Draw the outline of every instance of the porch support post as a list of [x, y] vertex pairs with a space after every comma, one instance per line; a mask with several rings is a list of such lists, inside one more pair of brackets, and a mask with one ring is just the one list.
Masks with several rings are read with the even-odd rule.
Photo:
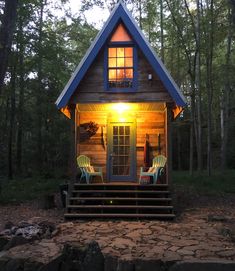
[[[76, 105], [75, 114], [75, 151], [76, 149], [75, 158], [77, 158], [80, 154], [80, 134], [79, 130], [80, 124], [80, 113]], [[77, 163], [76, 166], [77, 168]]]
[[169, 104], [166, 105], [165, 114], [165, 126], [166, 150], [167, 162], [167, 166], [166, 183], [170, 186], [171, 184], [172, 166], [172, 137], [171, 124], [172, 116], [171, 105]]
[[77, 128], [76, 119], [76, 106], [75, 104], [71, 104], [70, 107], [71, 120], [69, 121], [71, 122], [70, 129], [71, 144], [70, 145], [70, 161], [69, 165], [70, 169], [70, 180], [68, 190], [67, 200], [66, 205], [68, 205], [68, 199], [71, 194], [71, 192], [73, 188], [74, 183], [76, 179], [76, 173], [77, 169], [76, 168], [76, 147], [74, 143], [76, 142], [76, 126]]

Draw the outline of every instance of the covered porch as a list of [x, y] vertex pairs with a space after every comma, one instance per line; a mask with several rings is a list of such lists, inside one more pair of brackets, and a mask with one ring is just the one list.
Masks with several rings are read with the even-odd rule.
[[[70, 117], [74, 119], [74, 125], [72, 128], [74, 136], [75, 148], [74, 155], [75, 160], [80, 155], [85, 155], [91, 159], [91, 164], [102, 168], [103, 175], [105, 183], [126, 182], [138, 183], [140, 171], [140, 167], [150, 167], [152, 164], [152, 159], [157, 155], [161, 154], [167, 157], [167, 162], [164, 174], [161, 179], [161, 183], [169, 184], [170, 180], [170, 176], [169, 171], [171, 162], [170, 159], [170, 120], [172, 116], [172, 111], [168, 104], [163, 102], [133, 103], [118, 102], [114, 103], [111, 102], [107, 103], [77, 103]], [[94, 180], [95, 183], [100, 180]]]

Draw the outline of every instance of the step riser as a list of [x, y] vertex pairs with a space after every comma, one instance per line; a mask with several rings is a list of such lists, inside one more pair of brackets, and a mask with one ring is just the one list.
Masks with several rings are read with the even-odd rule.
[[65, 218], [71, 219], [88, 218], [110, 218], [131, 218], [154, 219], [171, 219], [171, 220], [175, 218], [175, 215], [173, 214], [65, 214]]
[[174, 218], [173, 211], [173, 207], [171, 203], [170, 193], [168, 189], [168, 185], [150, 185], [128, 184], [121, 185], [109, 184], [75, 184], [70, 198], [69, 199], [69, 205], [67, 208], [68, 213], [65, 214], [65, 218], [120, 218], [141, 218], [170, 219]]

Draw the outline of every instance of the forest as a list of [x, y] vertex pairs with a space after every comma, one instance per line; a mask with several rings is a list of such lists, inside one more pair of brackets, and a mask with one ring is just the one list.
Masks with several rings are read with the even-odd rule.
[[[71, 141], [69, 120], [56, 109], [55, 101], [99, 30], [87, 21], [84, 12], [96, 6], [111, 11], [117, 1], [113, 0], [80, 0], [80, 12], [75, 15], [67, 6], [68, 0], [0, 0], [0, 164], [0, 178], [31, 177], [35, 175], [46, 177], [66, 176], [68, 172]], [[186, 170], [191, 174], [205, 170], [209, 176], [215, 170], [235, 169], [235, 56], [235, 0], [125, 0], [125, 4], [132, 13], [151, 44], [168, 69], [187, 99], [188, 106], [173, 125], [172, 133], [173, 151], [173, 170]]]

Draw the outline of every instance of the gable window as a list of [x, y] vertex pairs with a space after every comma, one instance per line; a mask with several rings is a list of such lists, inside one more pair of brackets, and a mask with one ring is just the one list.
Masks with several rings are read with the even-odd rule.
[[131, 88], [133, 85], [133, 69], [134, 71], [133, 62], [133, 47], [112, 47], [108, 48], [108, 80], [109, 88]]
[[106, 77], [108, 90], [115, 91], [135, 90], [137, 73], [136, 62], [136, 49], [133, 42], [131, 37], [122, 23], [120, 23], [113, 34], [110, 40], [109, 45], [107, 49], [106, 60], [107, 66]]

